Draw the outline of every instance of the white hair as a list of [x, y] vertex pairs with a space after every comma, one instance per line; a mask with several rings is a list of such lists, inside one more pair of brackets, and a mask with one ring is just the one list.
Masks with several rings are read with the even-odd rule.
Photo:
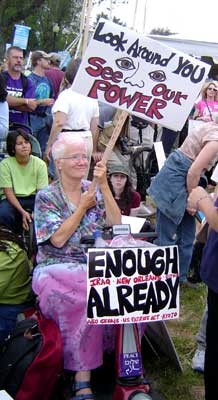
[[53, 144], [51, 150], [53, 159], [56, 160], [62, 158], [69, 147], [73, 148], [75, 144], [83, 144], [85, 145], [86, 153], [87, 151], [87, 147], [86, 142], [78, 131], [70, 131], [68, 132], [61, 132], [58, 136], [56, 140]]

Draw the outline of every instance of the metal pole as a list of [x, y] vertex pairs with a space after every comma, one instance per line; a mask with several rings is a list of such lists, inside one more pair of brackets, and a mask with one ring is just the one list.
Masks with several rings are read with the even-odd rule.
[[88, 43], [89, 36], [90, 18], [92, 7], [92, 0], [87, 0], [86, 11], [84, 27], [83, 38], [82, 55], [83, 56], [87, 47]]
[[147, 0], [145, 0], [144, 16], [143, 20], [142, 33], [145, 33], [146, 31], [146, 24], [147, 10]]
[[112, 21], [113, 14], [112, 9], [113, 5], [112, 4], [112, 0], [110, 0], [110, 10], [109, 19]]
[[133, 29], [137, 28], [136, 27], [136, 20], [138, 5], [138, 0], [135, 0], [135, 6], [133, 16]]

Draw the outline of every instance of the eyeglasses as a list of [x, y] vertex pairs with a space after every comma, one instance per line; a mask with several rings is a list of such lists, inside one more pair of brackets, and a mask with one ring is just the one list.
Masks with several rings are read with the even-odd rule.
[[208, 90], [211, 90], [216, 92], [217, 90], [217, 89], [210, 87], [209, 86]]
[[77, 162], [82, 161], [88, 161], [88, 156], [84, 154], [85, 155], [76, 154], [71, 156], [66, 157], [62, 157], [59, 159], [63, 159], [70, 160]]

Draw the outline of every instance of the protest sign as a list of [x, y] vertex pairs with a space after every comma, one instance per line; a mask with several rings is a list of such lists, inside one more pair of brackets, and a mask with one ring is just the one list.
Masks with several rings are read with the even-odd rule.
[[23, 25], [19, 25], [15, 24], [14, 28], [13, 39], [13, 46], [17, 46], [24, 50], [27, 48], [28, 39], [29, 37], [29, 33], [31, 28], [27, 26]]
[[177, 246], [151, 246], [153, 247], [131, 248], [113, 248], [89, 249], [88, 253], [87, 320], [89, 324], [112, 324], [157, 321], [179, 318], [179, 279], [178, 250]]
[[73, 90], [126, 111], [139, 117], [168, 127], [175, 130], [181, 130], [191, 110], [210, 69], [209, 65], [186, 54], [177, 51], [134, 31], [106, 20], [101, 19], [90, 42], [72, 86]]

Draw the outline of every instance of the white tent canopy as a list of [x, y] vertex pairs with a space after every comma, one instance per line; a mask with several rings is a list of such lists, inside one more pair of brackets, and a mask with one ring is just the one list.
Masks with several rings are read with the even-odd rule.
[[173, 36], [153, 35], [148, 35], [149, 38], [159, 41], [161, 43], [185, 53], [191, 55], [198, 57], [205, 56], [212, 57], [214, 61], [214, 62], [218, 62], [218, 43], [203, 41], [194, 40], [186, 39], [181, 38], [174, 35]]

